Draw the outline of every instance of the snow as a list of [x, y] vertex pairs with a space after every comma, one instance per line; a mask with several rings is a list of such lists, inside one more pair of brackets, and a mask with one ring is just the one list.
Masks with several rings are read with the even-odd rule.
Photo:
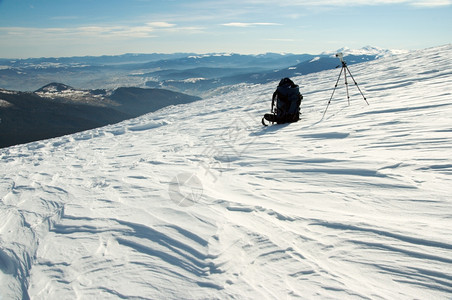
[[233, 53], [209, 53], [205, 54], [199, 55], [194, 55], [188, 56], [188, 58], [197, 59], [199, 59], [211, 57], [223, 57], [232, 56], [235, 54]]
[[[91, 91], [87, 90], [81, 90], [69, 89], [61, 91], [57, 91], [55, 87], [53, 87], [41, 92], [36, 92], [36, 94], [42, 97], [50, 98], [55, 99], [60, 97], [73, 98], [77, 98], [82, 100], [87, 97], [94, 97], [99, 95], [95, 95], [91, 94]], [[102, 97], [97, 97], [100, 98]]]
[[[13, 106], [13, 104], [5, 100], [0, 98], [0, 107], [9, 107]], [[1, 118], [0, 120], [1, 122]]]
[[7, 94], [14, 95], [18, 93], [14, 91], [11, 91], [3, 89], [0, 88], [0, 92], [5, 93], [3, 94]]
[[271, 96], [277, 84], [240, 86], [236, 90], [194, 103], [166, 108], [135, 119], [89, 131], [1, 150], [0, 209], [0, 299], [65, 299], [117, 298], [162, 299], [450, 299], [452, 295], [452, 218], [451, 179], [452, 172], [451, 71], [452, 44], [349, 66], [350, 70], [371, 105], [366, 104], [354, 85], [349, 85], [351, 96], [349, 106], [342, 79], [323, 120], [323, 114], [340, 70], [333, 70], [292, 78], [300, 86], [304, 96], [302, 120], [295, 124], [261, 127], [260, 118], [269, 111]]
[[339, 52], [344, 53], [344, 56], [351, 55], [374, 55], [378, 58], [387, 56], [396, 55], [406, 54], [410, 51], [402, 49], [384, 49], [379, 47], [371, 46], [366, 46], [359, 49], [351, 49], [347, 47], [344, 47], [337, 50], [333, 52], [325, 52], [321, 54], [330, 55], [334, 55]]
[[187, 83], [195, 83], [199, 81], [204, 81], [208, 79], [200, 77], [198, 78], [189, 78], [182, 81], [182, 82]]
[[316, 57], [314, 58], [310, 61], [310, 63], [320, 60], [320, 57]]

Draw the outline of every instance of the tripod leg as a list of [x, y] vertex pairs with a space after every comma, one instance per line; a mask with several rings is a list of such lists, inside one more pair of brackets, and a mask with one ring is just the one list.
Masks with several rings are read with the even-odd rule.
[[345, 83], [347, 96], [348, 102], [349, 107], [350, 105], [350, 99], [348, 86], [347, 75], [347, 71], [348, 69], [345, 65], [344, 72]]
[[350, 75], [355, 85], [358, 89], [363, 98], [368, 105], [369, 105], [369, 104], [366, 98], [361, 90], [358, 85], [350, 71], [346, 65], [346, 68]]
[[323, 114], [322, 119], [323, 119], [329, 106], [334, 94], [341, 76], [342, 72], [344, 69], [344, 67], [342, 67], [339, 75], [334, 88], [331, 96], [329, 100], [326, 108]]

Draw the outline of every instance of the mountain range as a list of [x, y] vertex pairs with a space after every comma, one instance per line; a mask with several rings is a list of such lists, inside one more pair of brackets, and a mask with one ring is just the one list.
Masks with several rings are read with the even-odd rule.
[[[33, 91], [51, 82], [61, 82], [79, 89], [115, 89], [119, 87], [142, 87], [163, 88], [192, 95], [203, 97], [213, 95], [216, 89], [234, 84], [245, 83], [251, 83], [260, 84], [281, 79], [281, 77], [303, 75], [336, 67], [340, 61], [330, 53], [324, 53], [319, 55], [303, 54], [282, 54], [270, 53], [258, 55], [248, 55], [221, 53], [217, 54], [208, 54], [178, 53], [176, 54], [130, 54], [118, 56], [19, 59], [15, 60], [7, 59], [0, 59], [0, 87], [5, 89], [23, 91]], [[357, 50], [343, 49], [349, 64], [373, 60], [393, 53], [389, 50], [368, 47], [361, 49], [357, 55]]]

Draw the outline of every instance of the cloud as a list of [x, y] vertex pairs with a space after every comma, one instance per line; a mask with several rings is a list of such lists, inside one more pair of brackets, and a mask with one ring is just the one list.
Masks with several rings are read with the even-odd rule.
[[225, 23], [220, 25], [231, 27], [248, 27], [265, 26], [279, 26], [283, 24], [273, 23], [252, 23], [236, 22], [232, 22], [230, 23]]
[[175, 24], [174, 24], [166, 22], [148, 22], [150, 23], [145, 23], [149, 26], [157, 28], [169, 28], [174, 27], [177, 25]]
[[427, 1], [414, 1], [411, 3], [413, 6], [424, 7], [435, 7], [452, 5], [452, 1], [450, 0], [434, 0], [430, 1], [426, 0]]
[[45, 28], [29, 27], [0, 27], [0, 38], [8, 38], [21, 37], [25, 39], [31, 39], [35, 40], [40, 39], [60, 39], [83, 38], [111, 39], [118, 38], [151, 38], [158, 37], [160, 34], [172, 32], [197, 33], [201, 32], [203, 28], [199, 27], [179, 27], [175, 24], [164, 22], [149, 22], [142, 25], [132, 26], [89, 26], [67, 27], [49, 27]]

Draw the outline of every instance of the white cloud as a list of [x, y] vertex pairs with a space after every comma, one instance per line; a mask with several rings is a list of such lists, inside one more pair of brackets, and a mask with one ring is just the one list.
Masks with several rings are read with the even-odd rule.
[[153, 32], [153, 28], [146, 26], [123, 27], [119, 26], [80, 26], [82, 27], [54, 28], [41, 28], [19, 27], [0, 27], [0, 36], [6, 37], [9, 36], [13, 36], [34, 37], [35, 39], [54, 38], [59, 38], [90, 37], [105, 38], [123, 36], [125, 37], [130, 36], [134, 36], [149, 37], [151, 32]]
[[29, 27], [0, 27], [0, 38], [6, 38], [21, 37], [25, 39], [31, 39], [35, 40], [40, 39], [58, 39], [81, 38], [96, 38], [100, 39], [121, 38], [150, 38], [157, 37], [163, 32], [171, 32], [198, 33], [202, 31], [202, 27], [179, 27], [175, 24], [164, 22], [150, 22], [137, 26], [90, 26], [68, 27], [49, 27], [45, 28]]
[[247, 27], [264, 26], [279, 26], [282, 24], [274, 23], [252, 23], [236, 22], [233, 22], [229, 23], [225, 23], [220, 25], [231, 27]]
[[169, 28], [174, 27], [177, 25], [175, 24], [174, 24], [166, 22], [148, 22], [150, 23], [145, 23], [149, 26], [157, 28]]
[[430, 1], [427, 0], [423, 1], [413, 1], [412, 5], [422, 7], [435, 7], [452, 5], [452, 1], [450, 0], [432, 0]]

